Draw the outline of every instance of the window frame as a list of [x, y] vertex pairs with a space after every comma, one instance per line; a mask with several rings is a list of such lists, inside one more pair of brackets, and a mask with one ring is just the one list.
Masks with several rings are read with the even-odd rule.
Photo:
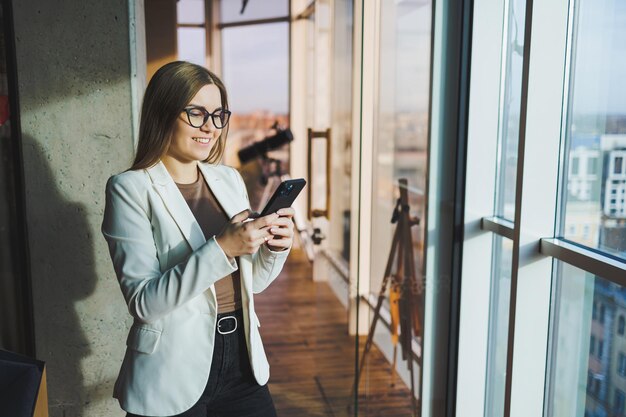
[[[513, 222], [494, 216], [490, 204], [472, 205], [476, 201], [492, 201], [493, 189], [478, 180], [478, 162], [492, 169], [497, 160], [493, 156], [495, 133], [487, 131], [490, 122], [483, 113], [496, 114], [489, 100], [476, 108], [471, 97], [468, 143], [468, 156], [464, 251], [473, 254], [480, 241], [487, 242], [493, 233], [514, 240], [511, 286], [505, 415], [550, 415], [545, 399], [551, 394], [547, 384], [551, 365], [550, 349], [554, 325], [550, 312], [553, 307], [554, 261], [561, 261], [626, 287], [626, 262], [606, 253], [572, 242], [557, 235], [562, 217], [562, 197], [566, 186], [564, 173], [568, 172], [564, 142], [568, 108], [574, 1], [562, 0], [548, 2], [526, 1], [523, 84], [519, 142], [515, 218]], [[485, 299], [489, 259], [469, 256], [463, 259], [463, 276], [480, 277], [466, 284], [464, 279], [461, 303], [461, 317], [457, 409], [468, 415], [479, 415], [479, 401], [470, 399], [470, 393], [485, 392], [487, 382], [483, 376], [475, 374], [470, 383], [470, 364], [466, 363], [473, 354], [476, 372], [484, 363], [486, 339], [482, 324], [477, 326], [475, 320], [485, 317], [485, 309], [472, 302], [478, 292]], [[472, 90], [486, 98], [498, 79], [486, 80], [483, 73], [496, 70], [493, 61], [482, 60], [480, 72], [472, 73]], [[479, 36], [485, 5], [494, 5], [494, 0], [475, 2], [472, 60], [478, 57], [486, 41]], [[594, 316], [601, 320], [599, 307], [594, 306]], [[493, 249], [483, 243], [483, 253], [491, 253]], [[474, 340], [469, 339], [469, 332], [477, 330]], [[471, 134], [482, 130], [486, 133], [480, 137]], [[546, 199], [544, 195], [553, 195], [555, 199]]]

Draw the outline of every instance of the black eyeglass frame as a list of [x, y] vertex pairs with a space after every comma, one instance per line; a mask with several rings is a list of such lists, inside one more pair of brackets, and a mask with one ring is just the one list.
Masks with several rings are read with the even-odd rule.
[[[207, 121], [210, 117], [214, 126], [218, 129], [222, 129], [228, 125], [231, 115], [231, 111], [224, 109], [219, 108], [211, 113], [207, 111], [204, 107], [198, 106], [189, 106], [183, 109], [187, 116], [188, 122], [192, 127], [196, 128], [200, 128], [205, 125]], [[194, 125], [191, 121], [191, 116], [190, 112], [194, 110], [198, 110], [202, 111], [203, 115], [203, 120], [202, 124], [198, 126]], [[226, 114], [226, 122], [222, 125], [218, 125], [217, 121], [221, 122], [220, 114]]]

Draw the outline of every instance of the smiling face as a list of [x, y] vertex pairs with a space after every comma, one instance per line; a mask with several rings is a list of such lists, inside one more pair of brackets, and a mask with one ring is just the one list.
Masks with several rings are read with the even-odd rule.
[[[184, 164], [188, 164], [207, 159], [212, 148], [217, 142], [222, 130], [215, 127], [210, 116], [202, 127], [198, 128], [191, 126], [185, 112], [181, 112], [175, 123], [172, 139], [166, 154], [166, 158]], [[209, 84], [202, 87], [187, 106], [202, 107], [211, 113], [222, 107], [220, 92], [218, 88], [213, 84]]]

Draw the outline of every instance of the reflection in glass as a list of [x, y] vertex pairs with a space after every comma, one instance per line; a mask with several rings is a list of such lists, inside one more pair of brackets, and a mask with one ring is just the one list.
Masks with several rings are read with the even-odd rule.
[[626, 288], [620, 286], [567, 264], [557, 263], [554, 285], [556, 289], [553, 303], [551, 337], [552, 343], [548, 390], [546, 397], [546, 415], [557, 417], [618, 416], [625, 416], [624, 397], [626, 390], [626, 339], [623, 328], [626, 315]]
[[242, 14], [242, 10], [243, 2], [234, 0], [222, 0], [220, 4], [220, 13], [221, 17], [220, 21], [223, 23], [229, 23], [249, 20], [253, 20], [280, 17], [284, 17], [289, 15], [289, 0], [256, 0], [248, 1]]
[[[417, 285], [411, 293], [413, 303], [418, 306], [419, 316], [410, 321], [418, 323], [419, 331], [413, 342], [413, 351], [416, 356], [421, 356], [424, 290], [423, 269], [423, 234], [425, 219], [425, 190], [427, 167], [430, 86], [432, 2], [427, 0], [407, 0], [380, 3], [380, 29], [379, 78], [376, 101], [375, 127], [372, 195], [372, 234], [374, 241], [371, 254], [371, 272], [369, 285], [372, 296], [376, 297], [381, 288], [388, 256], [390, 252], [395, 225], [390, 222], [394, 208], [399, 197], [398, 180], [405, 177], [408, 182], [408, 197], [411, 216], [417, 216], [421, 221], [420, 225], [411, 227], [413, 259]], [[395, 416], [410, 412], [410, 378], [407, 371], [407, 362], [401, 357], [399, 347], [397, 367], [403, 382], [390, 389], [388, 380], [372, 381], [367, 392], [386, 391], [402, 400], [405, 408], [399, 408]], [[389, 334], [374, 339], [390, 362], [393, 362], [393, 350]], [[414, 365], [415, 373], [420, 374], [418, 361]], [[419, 381], [416, 381], [416, 392], [420, 392]], [[361, 403], [360, 407], [367, 407], [368, 400]], [[384, 304], [384, 309], [389, 309], [389, 304]]]
[[499, 158], [497, 179], [496, 214], [509, 220], [513, 221], [515, 214], [515, 204], [517, 161], [517, 155], [519, 136], [523, 57], [525, 25], [525, 16], [526, 0], [507, 0], [507, 14], [505, 14], [505, 37], [506, 41], [503, 46], [504, 72], [501, 76], [503, 81], [501, 89], [501, 106], [499, 140]]
[[626, 74], [626, 3], [620, 0], [578, 0], [573, 33], [573, 45], [566, 131], [566, 154], [565, 185], [563, 189], [564, 208], [561, 235], [570, 240], [626, 258], [626, 168], [624, 164], [626, 156], [626, 85], [624, 81]]
[[[424, 196], [427, 154], [430, 65], [430, 33], [431, 5], [413, 1], [396, 3], [384, 3], [381, 10], [380, 71], [379, 104], [375, 143], [374, 178], [373, 235], [378, 238], [372, 254], [372, 277], [371, 288], [377, 290], [383, 278], [385, 260], [380, 248], [390, 248], [392, 228], [390, 219], [399, 194], [397, 187], [399, 178], [408, 178], [409, 202], [412, 214], [422, 218], [424, 213]], [[421, 272], [422, 238], [422, 227], [413, 227], [417, 269]]]
[[[221, 33], [222, 39], [222, 77], [228, 91], [230, 108], [232, 113], [229, 124], [228, 140], [223, 163], [233, 166], [240, 167], [237, 151], [276, 133], [271, 127], [277, 122], [281, 127], [288, 127], [289, 119], [289, 89], [289, 25], [281, 22], [277, 23], [224, 28]], [[252, 209], [258, 209], [261, 204], [265, 185], [260, 182], [267, 167], [258, 158], [241, 166], [240, 170], [248, 188]], [[269, 157], [280, 161], [282, 172], [288, 172], [288, 144], [284, 147], [267, 153]], [[250, 5], [260, 2], [251, 1]]]
[[512, 241], [494, 234], [494, 249], [492, 263], [492, 269], [490, 303], [490, 315], [487, 364], [487, 386], [485, 402], [485, 417], [502, 417], [504, 413], [504, 400], [506, 376], [507, 343], [508, 337], [511, 278], [512, 256]]

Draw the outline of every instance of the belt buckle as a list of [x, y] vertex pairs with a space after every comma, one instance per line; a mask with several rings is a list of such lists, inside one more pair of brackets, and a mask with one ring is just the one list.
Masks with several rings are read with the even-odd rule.
[[[227, 316], [219, 319], [217, 325], [217, 330], [219, 334], [226, 335], [234, 332], [237, 330], [238, 324], [237, 318], [234, 316]], [[221, 330], [220, 327], [222, 320], [233, 319], [234, 321], [234, 327], [232, 330], [224, 331]]]

